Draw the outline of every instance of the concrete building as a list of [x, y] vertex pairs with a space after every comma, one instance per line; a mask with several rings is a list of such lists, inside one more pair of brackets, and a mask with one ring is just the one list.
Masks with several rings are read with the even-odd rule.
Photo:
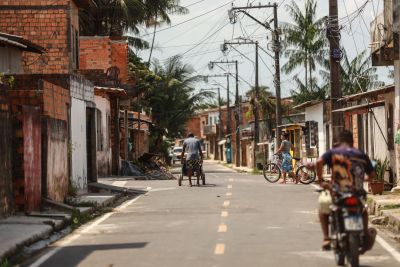
[[[395, 94], [393, 106], [395, 123], [394, 128], [393, 142], [400, 137], [400, 124], [398, 123], [400, 120], [400, 56], [399, 58], [400, 50], [399, 42], [400, 22], [400, 1], [384, 0], [384, 8], [383, 12], [379, 14], [371, 24], [371, 50], [372, 66], [394, 66], [395, 88]], [[397, 181], [397, 186], [393, 191], [400, 191], [400, 142], [395, 142], [394, 146], [395, 158], [395, 162], [390, 164], [396, 165], [394, 174]]]

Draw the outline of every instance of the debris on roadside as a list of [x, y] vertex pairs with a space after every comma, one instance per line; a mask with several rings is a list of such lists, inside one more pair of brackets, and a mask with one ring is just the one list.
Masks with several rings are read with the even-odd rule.
[[136, 180], [171, 180], [176, 179], [168, 169], [167, 164], [164, 158], [158, 154], [146, 153], [140, 157], [136, 163], [123, 160], [121, 166], [121, 172], [122, 176], [127, 176], [131, 177]]

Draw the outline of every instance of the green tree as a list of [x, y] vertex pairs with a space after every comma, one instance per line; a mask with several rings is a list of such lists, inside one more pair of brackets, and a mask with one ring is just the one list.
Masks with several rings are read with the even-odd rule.
[[[343, 57], [341, 61], [340, 74], [342, 93], [344, 95], [349, 95], [379, 87], [384, 85], [384, 82], [378, 80], [378, 75], [376, 74], [377, 68], [371, 66], [371, 57], [367, 53], [366, 49], [350, 61], [345, 50], [342, 49], [343, 53]], [[326, 60], [325, 65], [326, 70], [321, 70], [320, 72], [326, 84], [325, 86], [328, 87], [330, 81], [329, 62], [330, 61]]]
[[196, 93], [194, 87], [195, 83], [201, 80], [201, 76], [193, 75], [194, 69], [190, 66], [182, 63], [180, 56], [173, 56], [167, 60], [165, 64], [161, 64], [157, 61], [154, 62], [154, 72], [157, 77], [156, 82], [149, 89], [145, 91], [141, 101], [142, 106], [151, 114], [155, 126], [151, 131], [151, 139], [154, 140], [151, 150], [155, 152], [160, 152], [163, 147], [163, 137], [172, 138], [182, 137], [185, 131], [185, 124], [189, 117], [193, 115], [195, 111], [205, 98], [211, 97], [215, 95], [213, 92], [205, 91]]
[[290, 75], [297, 67], [304, 66], [305, 72], [304, 84], [308, 88], [314, 86], [313, 71], [315, 71], [317, 63], [322, 63], [326, 52], [326, 38], [324, 35], [324, 25], [326, 21], [326, 17], [316, 19], [316, 8], [317, 4], [315, 0], [306, 0], [303, 12], [296, 2], [292, 0], [291, 5], [286, 5], [286, 9], [293, 21], [293, 23], [285, 23], [283, 29], [285, 37], [285, 41], [289, 47], [285, 51], [283, 55], [289, 59], [282, 67], [283, 72]]
[[327, 90], [326, 86], [322, 86], [322, 87], [318, 86], [316, 81], [313, 82], [314, 86], [312, 88], [308, 88], [298, 77], [294, 77], [294, 79], [297, 84], [297, 90], [292, 90], [291, 92], [293, 99], [294, 104], [297, 105], [308, 101], [315, 100], [323, 100], [325, 99], [327, 94]]
[[179, 0], [91, 0], [91, 7], [88, 9], [81, 9], [79, 14], [80, 20], [81, 35], [118, 36], [129, 35], [128, 40], [131, 45], [140, 49], [148, 48], [149, 44], [141, 39], [133, 37], [139, 33], [139, 26], [143, 25], [147, 27], [150, 27], [164, 23], [170, 24], [169, 14], [184, 14], [189, 13], [187, 9], [179, 5]]
[[[257, 99], [255, 96], [255, 89], [256, 88], [252, 87], [246, 92], [246, 96], [250, 99], [250, 102], [254, 108], [255, 104], [256, 105], [262, 117], [266, 122], [267, 128], [267, 133], [268, 137], [271, 134], [272, 130], [270, 126], [271, 126], [271, 118], [272, 118], [271, 114], [275, 113], [276, 102], [272, 93], [269, 87], [265, 86], [259, 86], [259, 96]], [[253, 114], [253, 110], [251, 110], [251, 115]]]

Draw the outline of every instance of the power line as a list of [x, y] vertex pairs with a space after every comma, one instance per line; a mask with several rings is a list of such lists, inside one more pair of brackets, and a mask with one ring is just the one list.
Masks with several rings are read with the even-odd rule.
[[[203, 16], [211, 13], [234, 2], [235, 1], [229, 1], [229, 2], [222, 5], [218, 7], [206, 12], [194, 17], [177, 24], [171, 26], [167, 28], [161, 29], [157, 31], [156, 32], [156, 33], [168, 30], [170, 29], [181, 25], [194, 20]], [[153, 34], [154, 33], [149, 33], [139, 36], [139, 38]]]

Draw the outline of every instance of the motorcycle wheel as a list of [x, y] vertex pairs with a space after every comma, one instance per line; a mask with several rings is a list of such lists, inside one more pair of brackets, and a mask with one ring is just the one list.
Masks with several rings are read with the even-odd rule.
[[345, 266], [345, 256], [343, 252], [339, 251], [335, 251], [334, 253], [336, 264], [339, 266]]
[[182, 185], [183, 175], [184, 174], [180, 174], [178, 177], [178, 186], [181, 186]]
[[273, 163], [269, 163], [263, 166], [263, 175], [266, 180], [272, 183], [273, 183], [277, 182], [280, 178], [281, 177], [281, 173], [280, 169], [277, 164]]
[[351, 233], [349, 234], [348, 245], [348, 253], [347, 257], [349, 265], [352, 267], [359, 267], [359, 255], [360, 235], [357, 233]]

